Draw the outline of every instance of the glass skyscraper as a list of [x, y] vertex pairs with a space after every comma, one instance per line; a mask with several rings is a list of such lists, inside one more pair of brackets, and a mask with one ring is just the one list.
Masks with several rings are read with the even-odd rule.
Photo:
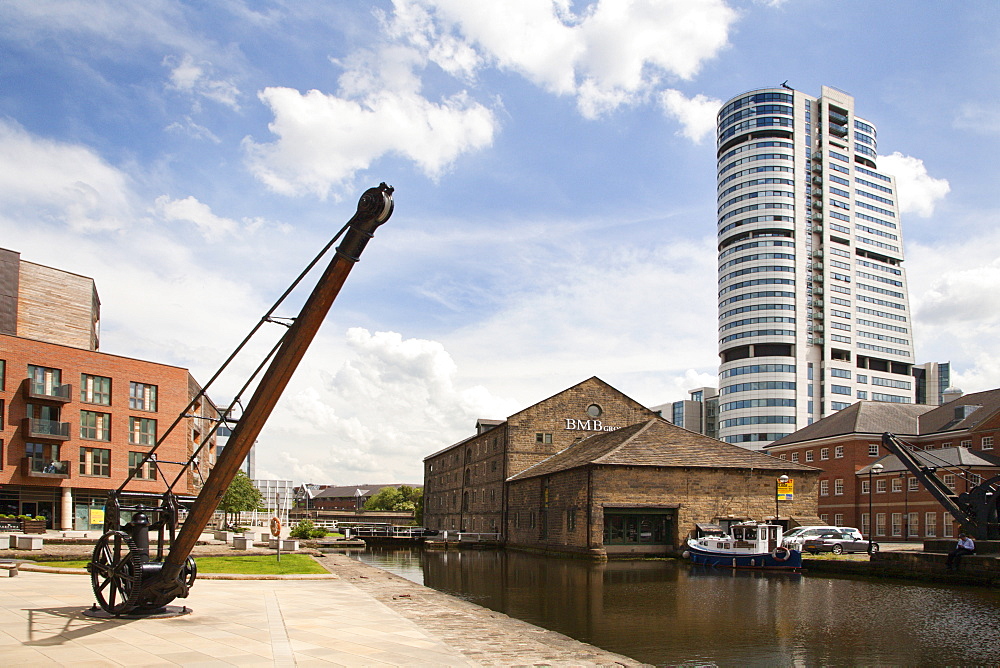
[[718, 427], [720, 439], [755, 450], [859, 400], [910, 403], [916, 400], [912, 332], [895, 178], [878, 170], [875, 125], [855, 115], [854, 97], [825, 85], [819, 98], [781, 86], [742, 93], [725, 103], [717, 117], [719, 368]]

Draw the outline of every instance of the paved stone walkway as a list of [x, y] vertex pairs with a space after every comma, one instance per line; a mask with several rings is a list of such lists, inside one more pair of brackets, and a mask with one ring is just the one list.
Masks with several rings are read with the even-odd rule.
[[0, 578], [0, 663], [4, 666], [432, 666], [602, 666], [639, 665], [633, 661], [441, 593], [340, 555], [319, 558], [337, 578], [320, 580], [198, 580], [189, 599], [174, 602], [191, 606], [192, 614], [171, 619], [149, 620], [93, 619], [81, 614], [94, 600], [89, 576], [27, 572], [13, 578]]

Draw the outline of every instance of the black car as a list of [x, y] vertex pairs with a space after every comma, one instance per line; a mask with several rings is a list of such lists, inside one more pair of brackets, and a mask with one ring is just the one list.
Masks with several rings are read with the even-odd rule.
[[[807, 538], [803, 543], [802, 550], [813, 554], [821, 552], [831, 552], [835, 554], [858, 552], [867, 552], [869, 548], [869, 540], [858, 540], [854, 534], [843, 532], [828, 532], [820, 535]], [[879, 548], [878, 543], [871, 543], [872, 552], [878, 552]]]

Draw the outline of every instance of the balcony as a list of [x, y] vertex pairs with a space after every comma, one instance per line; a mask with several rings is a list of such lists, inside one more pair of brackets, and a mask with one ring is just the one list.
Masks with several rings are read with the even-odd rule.
[[26, 477], [65, 479], [70, 477], [70, 461], [46, 461], [40, 458], [34, 457], [23, 457], [22, 462]]
[[66, 441], [70, 439], [70, 423], [44, 419], [30, 418], [23, 418], [23, 427], [26, 433], [25, 440], [35, 440], [35, 439]]
[[815, 162], [821, 162], [822, 160], [822, 152], [821, 150], [817, 150], [812, 153], [811, 159]]
[[834, 135], [840, 137], [846, 137], [848, 134], [848, 128], [830, 124], [828, 127], [829, 132]]
[[25, 393], [28, 399], [55, 401], [66, 403], [72, 401], [72, 384], [54, 385], [47, 386], [41, 383], [34, 383], [31, 378], [25, 380]]
[[843, 114], [837, 112], [830, 109], [828, 112], [828, 118], [831, 123], [835, 123], [841, 125], [847, 125], [849, 120], [847, 116]]

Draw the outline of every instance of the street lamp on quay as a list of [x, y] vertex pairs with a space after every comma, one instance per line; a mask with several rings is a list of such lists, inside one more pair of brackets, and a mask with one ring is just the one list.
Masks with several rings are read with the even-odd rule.
[[868, 554], [870, 558], [873, 554], [874, 530], [875, 526], [874, 522], [873, 507], [873, 503], [874, 489], [872, 481], [873, 474], [877, 475], [881, 473], [884, 468], [883, 464], [877, 463], [869, 468], [868, 476], [869, 480], [869, 521]]
[[775, 524], [777, 524], [779, 520], [779, 487], [789, 481], [789, 476], [784, 474], [776, 479], [775, 494]]

